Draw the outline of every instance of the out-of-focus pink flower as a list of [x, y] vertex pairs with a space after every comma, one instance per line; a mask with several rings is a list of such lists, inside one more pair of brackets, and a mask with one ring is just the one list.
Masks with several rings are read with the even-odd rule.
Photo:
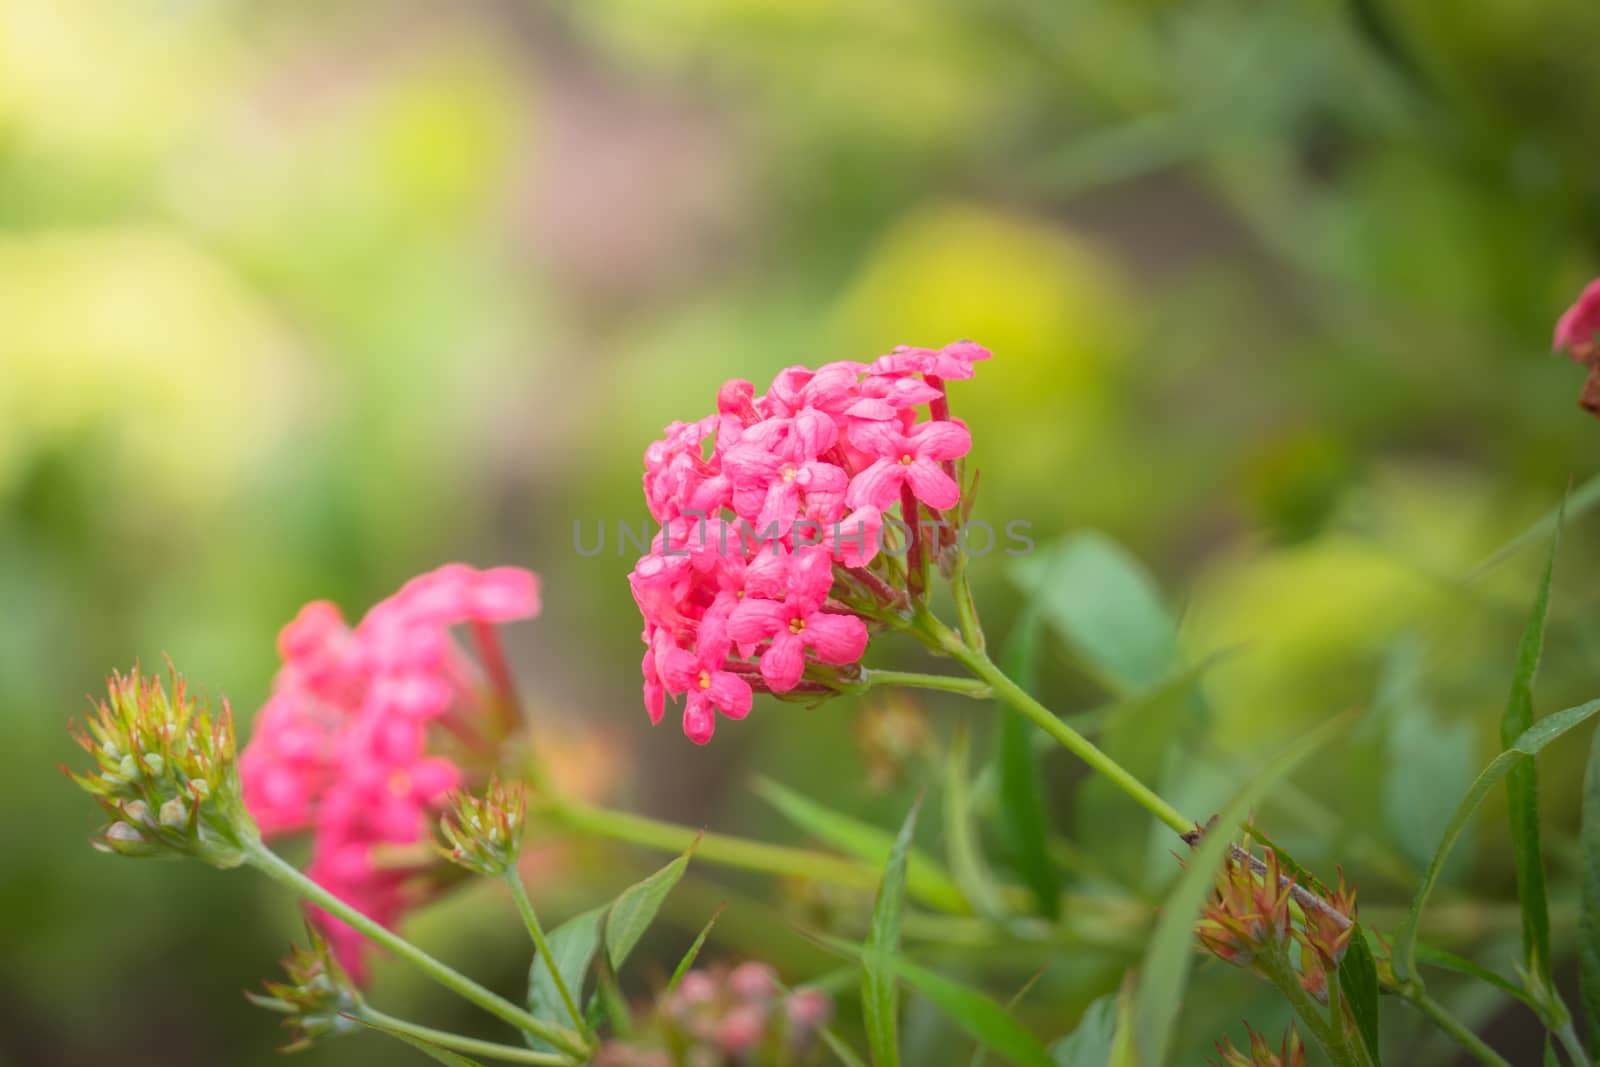
[[[906, 568], [884, 562], [885, 547], [907, 548], [904, 536], [884, 545], [883, 529], [896, 515], [902, 530], [920, 523], [923, 507], [945, 512], [961, 502], [953, 461], [971, 449], [971, 435], [950, 417], [945, 381], [972, 378], [975, 363], [990, 358], [989, 350], [965, 340], [937, 349], [902, 347], [872, 363], [833, 361], [815, 369], [796, 365], [779, 372], [763, 395], [748, 380], [729, 380], [717, 393], [715, 414], [693, 422], [673, 422], [645, 452], [643, 486], [648, 508], [662, 529], [628, 577], [643, 618], [642, 696], [652, 722], [661, 721], [669, 698], [685, 697], [685, 733], [701, 744], [712, 735], [717, 713], [736, 719], [748, 712], [746, 691], [823, 693], [854, 678], [869, 635], [867, 619], [903, 606]], [[945, 538], [913, 550], [941, 553], [953, 539]]]
[[1600, 331], [1600, 278], [1587, 286], [1574, 304], [1559, 318], [1554, 331], [1553, 348], [1558, 351], [1566, 351], [1574, 361], [1587, 363], [1592, 357], [1596, 344], [1596, 336]]
[[[506, 567], [482, 570], [452, 563], [409, 581], [394, 595], [374, 606], [354, 628], [347, 626], [335, 607], [322, 601], [307, 605], [279, 636], [284, 663], [240, 761], [245, 804], [267, 835], [309, 830], [314, 834], [309, 876], [380, 923], [393, 926], [412, 903], [412, 871], [388, 861], [384, 852], [427, 840], [431, 822], [463, 777], [456, 763], [430, 748], [435, 727], [467, 739], [482, 739], [496, 728], [482, 701], [482, 673], [453, 640], [452, 627], [463, 624], [485, 627], [535, 615], [540, 607], [538, 580], [530, 571]], [[314, 911], [341, 963], [359, 982], [366, 975], [362, 938], [327, 916]]]

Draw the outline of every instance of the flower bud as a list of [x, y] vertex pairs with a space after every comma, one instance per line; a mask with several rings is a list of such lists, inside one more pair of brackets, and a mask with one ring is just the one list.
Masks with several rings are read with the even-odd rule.
[[520, 850], [526, 810], [526, 792], [520, 783], [509, 786], [493, 777], [481, 798], [463, 791], [453, 797], [451, 807], [440, 821], [440, 833], [446, 843], [439, 845], [439, 852], [448, 860], [471, 871], [493, 877], [502, 876], [514, 867]]
[[362, 999], [349, 978], [334, 960], [328, 943], [314, 928], [308, 927], [309, 948], [292, 947], [290, 957], [282, 962], [288, 979], [284, 982], [263, 982], [266, 995], [246, 993], [247, 998], [256, 1005], [288, 1016], [284, 1024], [291, 1032], [291, 1042], [283, 1047], [284, 1052], [300, 1051], [311, 1046], [318, 1038], [348, 1033], [360, 1028], [354, 1017], [362, 1010]]
[[241, 799], [231, 712], [225, 701], [220, 715], [212, 715], [188, 696], [184, 681], [174, 673], [171, 698], [158, 680], [135, 673], [111, 676], [107, 698], [75, 733], [80, 745], [94, 758], [95, 766], [86, 774], [66, 773], [98, 802], [113, 820], [94, 843], [101, 850], [132, 856], [189, 855], [223, 868], [238, 866], [260, 836]]

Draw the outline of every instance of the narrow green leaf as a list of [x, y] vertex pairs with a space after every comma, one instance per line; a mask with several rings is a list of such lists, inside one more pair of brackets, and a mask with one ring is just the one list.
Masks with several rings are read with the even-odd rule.
[[1590, 511], [1600, 504], [1600, 475], [1596, 475], [1568, 493], [1563, 502], [1550, 510], [1533, 524], [1476, 565], [1466, 576], [1469, 580], [1477, 577], [1514, 555], [1526, 546], [1553, 535], [1561, 525]]
[[[830, 845], [866, 862], [880, 865], [888, 861], [895, 839], [885, 831], [862, 820], [833, 810], [764, 776], [757, 776], [752, 787], [781, 814], [802, 829]], [[925, 904], [945, 911], [966, 912], [970, 910], [964, 895], [949, 874], [920, 850], [912, 849], [908, 857], [907, 888], [912, 896]]]
[[969, 776], [971, 741], [971, 730], [968, 718], [964, 716], [959, 720], [948, 748], [944, 775], [943, 812], [947, 858], [953, 874], [964, 894], [981, 915], [998, 917], [1002, 910], [997, 886], [981, 850], [974, 813]]
[[1147, 1067], [1163, 1067], [1170, 1053], [1173, 1030], [1182, 1002], [1194, 951], [1194, 925], [1213, 886], [1215, 875], [1251, 808], [1270, 789], [1348, 724], [1342, 716], [1307, 734], [1278, 757], [1270, 761], [1255, 777], [1235, 794], [1187, 858], [1187, 866], [1164, 901], [1142, 961], [1135, 1003], [1135, 1034], [1139, 1063]]
[[692, 968], [712, 929], [725, 908], [725, 904], [720, 904], [680, 960], [667, 986], [667, 993], [675, 990], [685, 974]]
[[[597, 972], [595, 1002], [604, 1018], [610, 1022], [613, 1033], [620, 1038], [627, 1038], [632, 1033], [632, 1017], [620, 987], [616, 969], [606, 953], [599, 953], [596, 968]], [[603, 942], [608, 937], [603, 923], [602, 938]]]
[[910, 809], [894, 842], [878, 892], [868, 938], [862, 977], [862, 1005], [870, 1051], [875, 1067], [899, 1067], [898, 1023], [899, 992], [896, 977], [879, 963], [898, 949], [900, 937], [899, 920], [905, 889], [909, 856], [921, 803], [920, 796]]
[[1357, 922], [1338, 970], [1339, 985], [1375, 1067], [1380, 1063], [1379, 1032], [1379, 987], [1375, 960], [1365, 931]]
[[[600, 943], [601, 926], [606, 908], [601, 906], [573, 917], [546, 935], [552, 959], [536, 954], [530, 969], [528, 996], [528, 1009], [535, 1017], [555, 1023], [567, 1023], [566, 1010], [553, 975], [557, 971], [575, 998], [582, 1002], [584, 982]], [[553, 1051], [553, 1045], [529, 1034], [526, 1042], [536, 1050]]]
[[698, 843], [698, 838], [684, 853], [660, 870], [623, 891], [610, 906], [605, 923], [605, 941], [610, 964], [619, 969], [655, 918], [664, 901], [681, 878]]
[[1594, 1047], [1600, 1048], [1600, 730], [1593, 737], [1583, 783], [1582, 806], [1579, 946], [1582, 1010]]
[[1420, 942], [1416, 947], [1416, 957], [1419, 963], [1438, 967], [1476, 978], [1490, 984], [1523, 1003], [1537, 1014], [1541, 1011], [1526, 991], [1508, 979], [1470, 960]]
[[[1037, 731], [1020, 713], [1002, 703], [997, 717], [999, 788], [999, 831], [1017, 871], [1033, 894], [1040, 914], [1053, 920], [1059, 918], [1061, 880], [1049, 848], [1050, 826], [1039, 763], [1041, 758], [1031, 741]], [[1025, 690], [1036, 689], [1038, 653], [1042, 628], [1038, 614], [1030, 609], [1017, 624], [1002, 655], [1005, 672]]]
[[383, 1033], [419, 1050], [435, 1061], [455, 1067], [484, 1067], [480, 1062], [433, 1043], [395, 1029], [366, 1020], [354, 1015], [343, 1016], [376, 1031]]
[[1177, 659], [1177, 626], [1148, 571], [1130, 553], [1100, 532], [1086, 531], [1072, 535], [1051, 550], [1020, 560], [1012, 573], [1015, 582], [1026, 591], [1038, 591], [1040, 608], [1090, 672], [1112, 691], [1124, 694], [1157, 685], [1173, 670]]
[[1110, 1062], [1112, 1049], [1117, 1035], [1119, 995], [1107, 994], [1091, 1002], [1074, 1030], [1053, 1044], [1049, 1050], [1056, 1067], [1104, 1067]]
[[964, 1031], [1019, 1067], [1054, 1067], [1046, 1048], [1034, 1035], [1010, 1017], [1005, 1009], [978, 991], [929, 971], [903, 958], [870, 947], [866, 949], [838, 938], [816, 937], [818, 945], [858, 959], [866, 966], [880, 969], [904, 981], [925, 996]]
[[[1537, 799], [1537, 773], [1534, 761], [1523, 761], [1511, 767], [1507, 774], [1507, 784], [1511, 833], [1522, 922], [1524, 962], [1528, 969], [1546, 988], [1550, 985], [1550, 936], [1547, 895], [1540, 842]], [[1559, 538], [1559, 522], [1530, 617], [1521, 637], [1511, 689], [1501, 721], [1501, 745], [1509, 746], [1534, 723], [1533, 690], [1542, 651], [1552, 578]]]
[[1416, 973], [1416, 940], [1421, 914], [1453, 845], [1491, 789], [1503, 779], [1514, 766], [1531, 759], [1547, 745], [1600, 711], [1600, 699], [1543, 717], [1520, 736], [1512, 746], [1495, 757], [1479, 775], [1461, 801], [1416, 892], [1409, 912], [1398, 933], [1394, 944], [1393, 961], [1397, 978], [1403, 983]]

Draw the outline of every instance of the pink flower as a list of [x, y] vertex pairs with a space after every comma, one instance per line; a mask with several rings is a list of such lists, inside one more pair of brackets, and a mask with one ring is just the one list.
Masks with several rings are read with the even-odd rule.
[[1559, 319], [1555, 328], [1553, 346], [1556, 351], [1566, 350], [1575, 362], [1587, 362], [1596, 349], [1596, 334], [1600, 332], [1600, 278], [1588, 284], [1578, 299]]
[[[380, 850], [423, 842], [449, 791], [460, 784], [464, 773], [455, 761], [430, 750], [430, 732], [440, 723], [462, 738], [484, 737], [499, 728], [481, 702], [479, 673], [450, 636], [453, 625], [482, 627], [536, 615], [540, 606], [537, 576], [517, 568], [476, 569], [455, 563], [416, 578], [372, 608], [354, 629], [347, 627], [332, 604], [309, 604], [279, 635], [284, 664], [239, 763], [245, 803], [267, 835], [310, 829], [314, 836], [311, 877], [377, 921], [392, 926], [410, 907], [412, 872], [395, 870], [378, 860]], [[342, 963], [355, 975], [366, 973], [358, 936], [316, 911], [313, 916], [328, 932]]]
[[[901, 522], [916, 523], [924, 507], [947, 511], [960, 503], [953, 460], [971, 450], [971, 434], [950, 416], [945, 380], [968, 378], [989, 351], [969, 341], [938, 349], [900, 348], [870, 364], [847, 361], [784, 368], [761, 395], [749, 381], [730, 379], [716, 394], [716, 413], [695, 422], [672, 422], [644, 454], [645, 501], [661, 530], [629, 575], [630, 588], [643, 618], [642, 697], [652, 722], [662, 720], [669, 698], [685, 698], [684, 732], [701, 744], [712, 735], [717, 717], [742, 718], [755, 692], [825, 691], [854, 679], [868, 636], [866, 602], [900, 611], [907, 602], [906, 570], [881, 558], [883, 527], [899, 508]], [[913, 550], [943, 554], [955, 540], [943, 537]], [[426, 690], [405, 691], [419, 708]]]
[[720, 616], [709, 613], [701, 622], [695, 652], [673, 647], [661, 657], [659, 670], [669, 692], [679, 694], [688, 693], [683, 719], [685, 734], [697, 744], [705, 744], [711, 739], [715, 726], [715, 713], [719, 711], [729, 719], [743, 719], [751, 709], [753, 698], [751, 686], [741, 677], [723, 669], [731, 644], [725, 620]]
[[812, 650], [820, 662], [837, 665], [856, 662], [864, 652], [868, 637], [865, 624], [856, 615], [827, 613], [821, 609], [831, 585], [831, 559], [827, 551], [810, 548], [797, 552], [789, 568], [783, 599], [746, 598], [733, 612], [728, 622], [728, 631], [735, 641], [752, 643], [770, 639], [770, 645], [760, 658], [760, 672], [773, 692], [787, 692], [795, 687], [804, 671], [806, 650]]
[[905, 435], [888, 423], [859, 422], [851, 430], [852, 441], [865, 452], [878, 458], [851, 481], [846, 500], [850, 507], [872, 505], [883, 511], [899, 499], [901, 486], [908, 485], [917, 499], [937, 510], [953, 508], [960, 500], [960, 489], [955, 481], [941, 466], [941, 462], [967, 455], [972, 445], [970, 433], [959, 423], [947, 420], [923, 423]]

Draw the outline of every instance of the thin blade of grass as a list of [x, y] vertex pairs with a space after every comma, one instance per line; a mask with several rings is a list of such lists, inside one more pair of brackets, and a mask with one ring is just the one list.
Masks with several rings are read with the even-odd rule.
[[898, 1033], [899, 990], [897, 978], [881, 964], [881, 960], [898, 950], [900, 938], [900, 914], [904, 896], [909, 856], [921, 803], [920, 796], [910, 809], [893, 844], [876, 899], [862, 972], [862, 1006], [870, 1051], [875, 1067], [897, 1067], [900, 1063]]

